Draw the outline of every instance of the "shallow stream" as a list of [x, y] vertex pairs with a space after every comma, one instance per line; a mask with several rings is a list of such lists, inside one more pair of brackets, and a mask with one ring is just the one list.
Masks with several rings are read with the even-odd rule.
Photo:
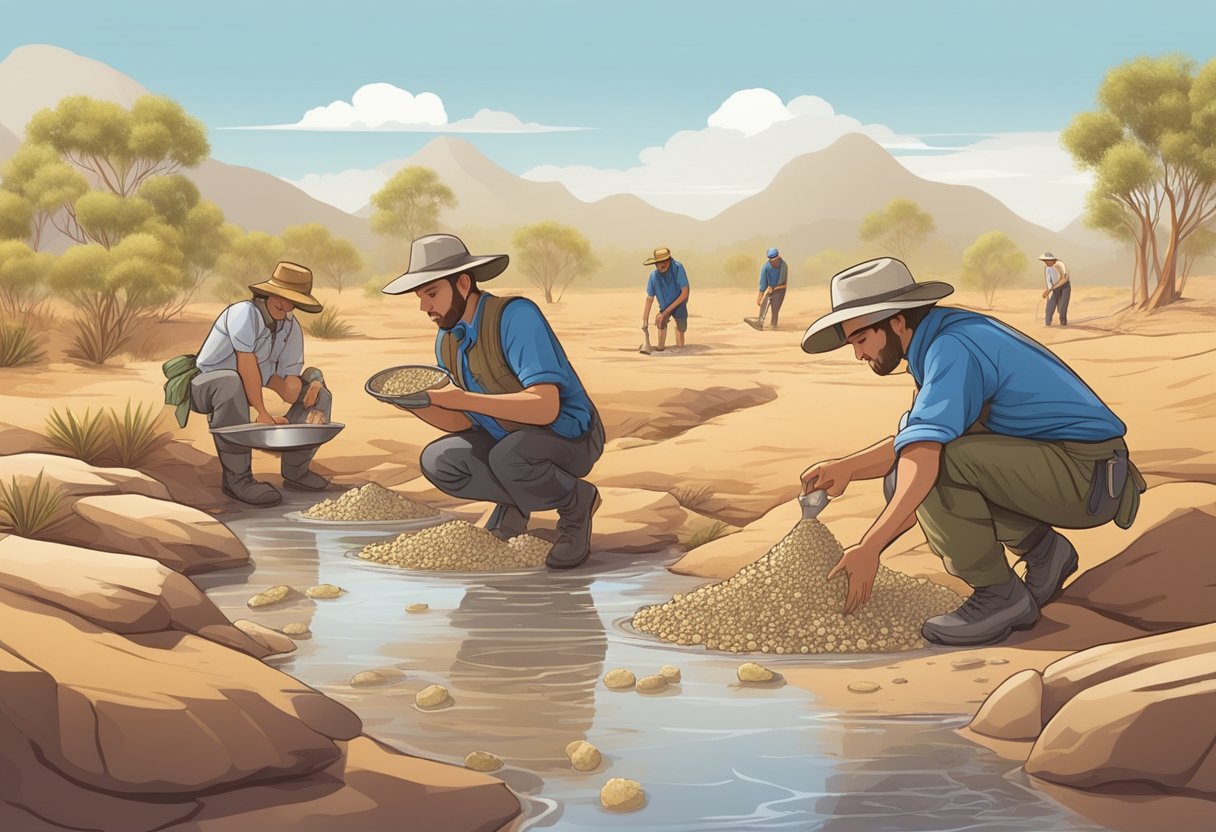
[[[752, 657], [721, 656], [665, 645], [631, 632], [626, 623], [635, 610], [705, 582], [674, 575], [663, 568], [675, 556], [597, 553], [585, 567], [565, 574], [541, 570], [503, 574], [419, 574], [349, 558], [352, 549], [390, 534], [317, 529], [265, 512], [248, 514], [228, 523], [252, 553], [254, 566], [196, 578], [230, 618], [245, 618], [278, 628], [295, 621], [308, 623], [313, 635], [275, 666], [354, 709], [362, 718], [367, 732], [411, 754], [460, 765], [468, 751], [487, 750], [506, 761], [496, 774], [520, 794], [526, 813], [516, 830], [760, 830], [1024, 832], [1103, 829], [1065, 809], [1029, 785], [1017, 767], [955, 735], [964, 717], [862, 718], [834, 713], [817, 704], [814, 693], [792, 686], [742, 687], [735, 679], [736, 666]], [[608, 690], [600, 680], [608, 669], [627, 666], [639, 677], [657, 672], [664, 663], [681, 667], [683, 681], [659, 696]], [[335, 583], [348, 591], [336, 600], [306, 600], [252, 611], [245, 604], [250, 595], [275, 584], [287, 584], [301, 590], [319, 583]], [[599, 807], [599, 788], [611, 777], [633, 778], [644, 786], [649, 803], [637, 812], [616, 815]], [[585, 739], [601, 749], [605, 763], [594, 773], [573, 772], [562, 750], [575, 739]], [[449, 688], [454, 703], [435, 712], [415, 706], [415, 692], [436, 682]], [[368, 668], [393, 671], [388, 685], [352, 689], [350, 678]], [[406, 614], [404, 607], [419, 601], [430, 605], [426, 613]], [[756, 659], [780, 671], [778, 656]], [[271, 511], [285, 512], [311, 504], [301, 501]]]

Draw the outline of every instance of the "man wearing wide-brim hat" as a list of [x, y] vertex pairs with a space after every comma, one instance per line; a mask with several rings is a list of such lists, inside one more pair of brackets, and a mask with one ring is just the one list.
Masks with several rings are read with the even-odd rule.
[[[947, 570], [972, 586], [973, 594], [955, 611], [926, 621], [922, 633], [931, 642], [954, 645], [990, 644], [1037, 622], [1040, 607], [1055, 598], [1079, 562], [1074, 547], [1055, 528], [1090, 528], [1114, 521], [1125, 529], [1132, 523], [1145, 482], [1128, 459], [1124, 424], [1070, 368], [1034, 340], [989, 316], [935, 305], [954, 290], [943, 282], [917, 283], [903, 263], [890, 258], [863, 262], [832, 277], [831, 312], [811, 324], [801, 344], [807, 353], [822, 353], [847, 346], [879, 376], [890, 375], [904, 360], [918, 390], [896, 433], [857, 453], [813, 465], [802, 474], [803, 491], [822, 489], [837, 497], [853, 480], [885, 478], [886, 508], [856, 546], [850, 547], [830, 573], [848, 576], [847, 613], [868, 600], [881, 552], [917, 521]], [[1025, 582], [1010, 569], [1006, 549], [1027, 563]]]
[[[251, 285], [252, 298], [232, 304], [220, 313], [194, 359], [198, 373], [189, 382], [189, 409], [208, 416], [209, 427], [216, 428], [250, 423], [250, 408], [256, 413], [253, 421], [266, 424], [329, 422], [333, 401], [319, 370], [304, 367], [303, 332], [292, 311], [319, 313], [323, 306], [312, 294], [312, 271], [297, 263], [279, 262], [268, 280]], [[251, 451], [215, 434], [217, 453], [223, 470], [222, 491], [230, 497], [259, 507], [281, 503], [281, 494], [274, 486], [253, 479], [251, 468]], [[317, 448], [282, 452], [280, 468], [285, 488], [317, 492], [328, 487], [328, 480], [308, 469]], [[263, 389], [271, 390], [290, 406], [285, 416], [272, 415], [266, 404]]]
[[438, 330], [434, 350], [438, 364], [450, 372], [457, 384], [426, 391], [431, 405], [409, 411], [448, 434], [425, 447], [419, 463], [426, 478], [444, 493], [463, 499], [496, 503], [486, 528], [504, 541], [525, 532], [531, 513], [549, 510], [558, 512], [557, 539], [547, 557], [548, 566], [559, 569], [577, 567], [587, 560], [591, 550], [592, 518], [600, 502], [597, 488], [585, 479], [604, 450], [604, 431], [599, 415], [558, 339], [537, 305], [527, 298], [491, 295], [479, 286], [503, 273], [509, 262], [508, 255], [474, 255], [452, 234], [431, 234], [413, 241], [408, 270], [381, 290], [394, 295], [412, 293]]
[[690, 286], [685, 266], [672, 257], [670, 249], [663, 247], [654, 249], [652, 257], [643, 261], [643, 265], [651, 265], [655, 267], [648, 278], [642, 323], [643, 330], [649, 326], [652, 306], [657, 298], [659, 310], [653, 320], [659, 332], [657, 349], [661, 351], [665, 349], [668, 323], [673, 319], [676, 324], [676, 346], [684, 347], [688, 323], [687, 301], [690, 294]]
[[1051, 326], [1057, 310], [1061, 326], [1068, 326], [1068, 310], [1071, 293], [1071, 281], [1066, 265], [1051, 252], [1044, 252], [1038, 259], [1044, 263], [1046, 288], [1042, 295], [1047, 301], [1045, 313], [1045, 325]]

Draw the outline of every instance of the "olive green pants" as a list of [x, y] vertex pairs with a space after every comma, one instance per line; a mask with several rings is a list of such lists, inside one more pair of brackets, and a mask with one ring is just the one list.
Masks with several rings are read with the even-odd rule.
[[946, 570], [976, 588], [1003, 583], [1012, 575], [1005, 553], [1006, 545], [1017, 554], [1023, 554], [1020, 545], [1043, 525], [1064, 528], [1091, 528], [1110, 522], [1116, 515], [1115, 507], [1093, 516], [1086, 509], [1096, 461], [1109, 459], [1115, 451], [1127, 449], [1123, 438], [1099, 442], [1043, 441], [986, 433], [967, 434], [943, 445], [938, 481], [916, 512], [931, 549], [943, 560]]

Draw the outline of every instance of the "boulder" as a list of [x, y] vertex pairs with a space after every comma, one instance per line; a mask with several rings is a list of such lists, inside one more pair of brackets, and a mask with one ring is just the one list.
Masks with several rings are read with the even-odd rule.
[[0, 588], [0, 631], [5, 634], [0, 650], [0, 722], [9, 722], [47, 765], [80, 785], [118, 795], [159, 795], [173, 803], [173, 796], [310, 774], [327, 767], [342, 755], [336, 742], [358, 736], [362, 723], [347, 708], [252, 658], [193, 635], [171, 631], [122, 636], [62, 610]]
[[293, 652], [297, 649], [294, 640], [280, 632], [254, 622], [242, 619], [238, 619], [233, 622], [234, 627], [264, 647], [268, 651], [267, 655], [279, 655]]
[[1216, 666], [1211, 653], [1171, 660], [1096, 684], [1073, 696], [1045, 726], [1024, 767], [1029, 774], [1058, 784], [1085, 789], [1148, 787], [1170, 793], [1216, 798]]
[[44, 480], [58, 486], [62, 489], [69, 504], [81, 497], [112, 494], [137, 494], [159, 499], [168, 499], [170, 495], [166, 487], [155, 479], [133, 469], [97, 467], [71, 457], [40, 453], [20, 453], [0, 457], [0, 480], [7, 485], [14, 476], [21, 482], [34, 480], [41, 472]]
[[971, 730], [988, 737], [1004, 740], [1027, 740], [1037, 738], [1042, 728], [1042, 709], [1043, 677], [1037, 670], [1029, 669], [1013, 675], [1004, 682], [986, 699], [969, 726]]
[[150, 557], [183, 574], [192, 574], [244, 565], [249, 561], [248, 551], [228, 528], [207, 514], [194, 508], [138, 494], [124, 494], [81, 498], [73, 507], [74, 516], [52, 532], [53, 539], [77, 545]]

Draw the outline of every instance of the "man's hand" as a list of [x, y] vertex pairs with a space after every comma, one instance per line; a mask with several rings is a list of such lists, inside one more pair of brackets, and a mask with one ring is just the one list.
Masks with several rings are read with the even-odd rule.
[[846, 460], [828, 460], [814, 464], [801, 474], [802, 493], [809, 493], [815, 490], [826, 490], [829, 496], [835, 498], [844, 493], [853, 475], [852, 468]]
[[656, 314], [655, 323], [658, 328], [662, 328], [665, 327], [670, 316], [663, 312]]
[[862, 543], [848, 548], [826, 577], [830, 580], [843, 570], [847, 580], [847, 595], [843, 611], [847, 616], [869, 601], [879, 563], [879, 550], [871, 548]]
[[1052, 291], [1050, 289], [1046, 290], [1042, 293], [1042, 298], [1046, 299], [1050, 293]]
[[258, 412], [255, 422], [261, 424], [274, 425], [287, 424], [288, 421], [285, 417], [273, 416], [267, 411]]
[[467, 411], [466, 391], [450, 383], [440, 388], [427, 391], [431, 404], [442, 409], [456, 411]]

